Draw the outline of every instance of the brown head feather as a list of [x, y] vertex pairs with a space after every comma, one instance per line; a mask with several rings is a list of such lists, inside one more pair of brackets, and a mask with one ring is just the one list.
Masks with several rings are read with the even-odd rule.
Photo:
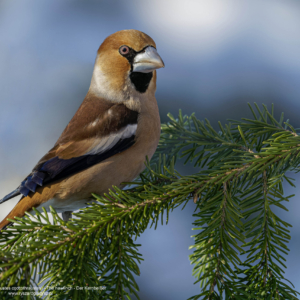
[[[138, 52], [148, 46], [152, 46], [156, 48], [156, 45], [152, 38], [143, 32], [136, 30], [121, 30], [107, 37], [98, 49], [96, 61], [93, 75], [89, 92], [108, 100], [115, 102], [122, 102], [129, 99], [135, 91], [134, 91], [131, 83], [129, 77], [131, 66], [128, 60], [118, 52], [121, 46], [125, 45]], [[156, 78], [156, 71], [153, 71], [154, 77], [153, 75], [152, 83], [149, 87], [150, 92], [154, 94], [156, 86], [155, 82]]]
[[152, 46], [156, 48], [156, 45], [152, 38], [146, 34], [140, 31], [131, 29], [132, 30], [125, 30], [119, 31], [107, 37], [99, 48], [98, 50], [98, 54], [103, 53], [107, 51], [109, 52], [114, 49], [118, 51], [118, 50], [122, 45], [126, 45], [138, 52], [145, 48], [147, 46]]

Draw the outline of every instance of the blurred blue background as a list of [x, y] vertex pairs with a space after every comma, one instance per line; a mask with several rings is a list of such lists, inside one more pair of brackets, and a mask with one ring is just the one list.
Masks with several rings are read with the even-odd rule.
[[[254, 0], [249, 1], [227, 0], [126, 1], [28, 0], [0, 0], [0, 190], [2, 196], [13, 190], [30, 171], [37, 162], [53, 145], [79, 106], [89, 87], [96, 51], [106, 36], [121, 29], [137, 29], [145, 32], [155, 40], [158, 51], [167, 66], [158, 71], [157, 97], [162, 120], [166, 121], [167, 112], [177, 113], [180, 107], [186, 115], [195, 111], [199, 119], [207, 118], [215, 125], [218, 120], [224, 123], [228, 118], [250, 117], [246, 102], [266, 103], [269, 107], [274, 102], [277, 116], [283, 111], [294, 127], [300, 127], [299, 117], [300, 105], [300, 1]], [[159, 226], [157, 230], [149, 229], [137, 241], [142, 244], [141, 251], [145, 260], [141, 265], [141, 276], [137, 278], [141, 299], [183, 300], [197, 293], [199, 289], [198, 285], [193, 285], [192, 269], [187, 256], [192, 253], [188, 248], [193, 242], [191, 236], [193, 204], [183, 210], [172, 212], [168, 226]], [[297, 194], [288, 205], [290, 212], [280, 212], [282, 218], [293, 225], [292, 231], [291, 252], [287, 259], [286, 277], [295, 284], [296, 289], [300, 292], [300, 264], [299, 247], [300, 239], [299, 190], [286, 187], [286, 194]], [[1, 205], [1, 220], [16, 203], [16, 199]], [[295, 175], [296, 182], [300, 187], [300, 177]]]

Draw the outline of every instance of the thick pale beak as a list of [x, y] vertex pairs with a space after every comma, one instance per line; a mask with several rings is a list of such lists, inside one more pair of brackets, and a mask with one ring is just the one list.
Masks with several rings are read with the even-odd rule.
[[164, 67], [164, 63], [154, 47], [150, 46], [148, 46], [145, 50], [145, 51], [136, 55], [133, 62], [133, 72], [139, 72], [146, 73], [151, 72], [156, 69], [158, 69]]

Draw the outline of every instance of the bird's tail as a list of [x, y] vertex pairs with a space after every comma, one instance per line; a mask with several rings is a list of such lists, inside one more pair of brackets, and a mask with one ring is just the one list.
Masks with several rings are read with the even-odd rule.
[[[23, 217], [25, 214], [26, 208], [24, 206], [25, 202], [26, 204], [26, 198], [28, 197], [24, 197], [20, 199], [20, 200], [10, 212], [0, 223], [0, 230], [5, 229], [13, 222], [7, 220], [7, 218], [14, 219], [15, 216], [19, 217]], [[24, 211], [24, 207], [25, 209]]]
[[19, 187], [12, 192], [7, 195], [2, 199], [0, 200], [0, 204], [1, 204], [10, 199], [21, 194], [21, 195], [25, 196], [25, 197], [29, 195], [30, 192], [35, 192], [38, 186], [42, 186], [43, 185], [43, 181], [46, 175], [45, 173], [36, 171], [34, 172], [33, 172], [24, 179], [21, 183]]
[[[19, 201], [6, 217], [0, 223], [0, 230], [5, 228], [12, 222], [7, 220], [7, 218], [13, 219], [16, 217], [20, 218], [24, 216], [26, 211], [31, 212], [33, 207], [37, 207], [44, 202], [45, 202], [54, 197], [59, 187], [59, 183], [55, 183], [51, 185], [44, 187], [38, 187], [36, 192], [22, 197]], [[15, 195], [23, 194], [22, 191], [18, 192], [14, 191], [5, 197], [1, 200], [5, 199], [2, 203], [7, 200], [11, 198]]]
[[[20, 187], [19, 187], [1, 199], [0, 200], [0, 204], [1, 204], [21, 194], [20, 191]], [[6, 229], [6, 227], [10, 225], [11, 222], [10, 222], [5, 219], [10, 218], [9, 215], [0, 223], [0, 230], [2, 229]]]

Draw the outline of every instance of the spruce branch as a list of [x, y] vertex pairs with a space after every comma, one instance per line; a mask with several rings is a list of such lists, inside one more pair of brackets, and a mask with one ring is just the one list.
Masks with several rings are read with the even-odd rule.
[[[285, 256], [289, 250], [287, 246], [290, 236], [287, 228], [291, 226], [274, 213], [273, 206], [285, 209], [284, 203], [292, 196], [284, 196], [283, 181], [293, 184], [286, 171], [298, 172], [300, 161], [300, 138], [295, 128], [288, 122], [283, 122], [283, 115], [276, 121], [273, 106], [270, 113], [264, 105], [262, 110], [255, 104], [256, 113], [249, 104], [254, 119], [233, 120], [224, 126], [219, 122], [219, 131], [215, 130], [208, 120], [200, 121], [193, 114], [189, 117], [179, 112], [178, 120], [169, 114], [170, 121], [162, 126], [162, 133], [158, 149], [151, 162], [147, 161], [147, 168], [135, 182], [128, 184], [129, 189], [123, 190], [116, 187], [103, 196], [93, 195], [94, 201], [75, 215], [74, 219], [64, 222], [52, 208], [53, 225], [47, 216], [35, 211], [35, 216], [14, 219], [15, 225], [1, 233], [0, 262], [1, 271], [0, 278], [1, 286], [19, 286], [43, 284], [43, 291], [53, 291], [47, 299], [100, 299], [126, 299], [133, 293], [138, 299], [138, 286], [134, 277], [140, 274], [138, 266], [142, 259], [134, 240], [149, 227], [157, 227], [160, 219], [162, 224], [168, 222], [170, 212], [179, 207], [184, 207], [190, 200], [195, 202], [195, 244], [191, 247], [195, 252], [189, 257], [194, 267], [193, 273], [200, 285], [200, 293], [189, 299], [221, 299], [224, 294], [226, 299], [297, 299], [297, 292], [284, 281]], [[182, 175], [174, 169], [178, 157], [195, 166], [195, 173], [191, 175]], [[85, 287], [97, 287], [100, 289], [75, 289], [76, 286]]]

